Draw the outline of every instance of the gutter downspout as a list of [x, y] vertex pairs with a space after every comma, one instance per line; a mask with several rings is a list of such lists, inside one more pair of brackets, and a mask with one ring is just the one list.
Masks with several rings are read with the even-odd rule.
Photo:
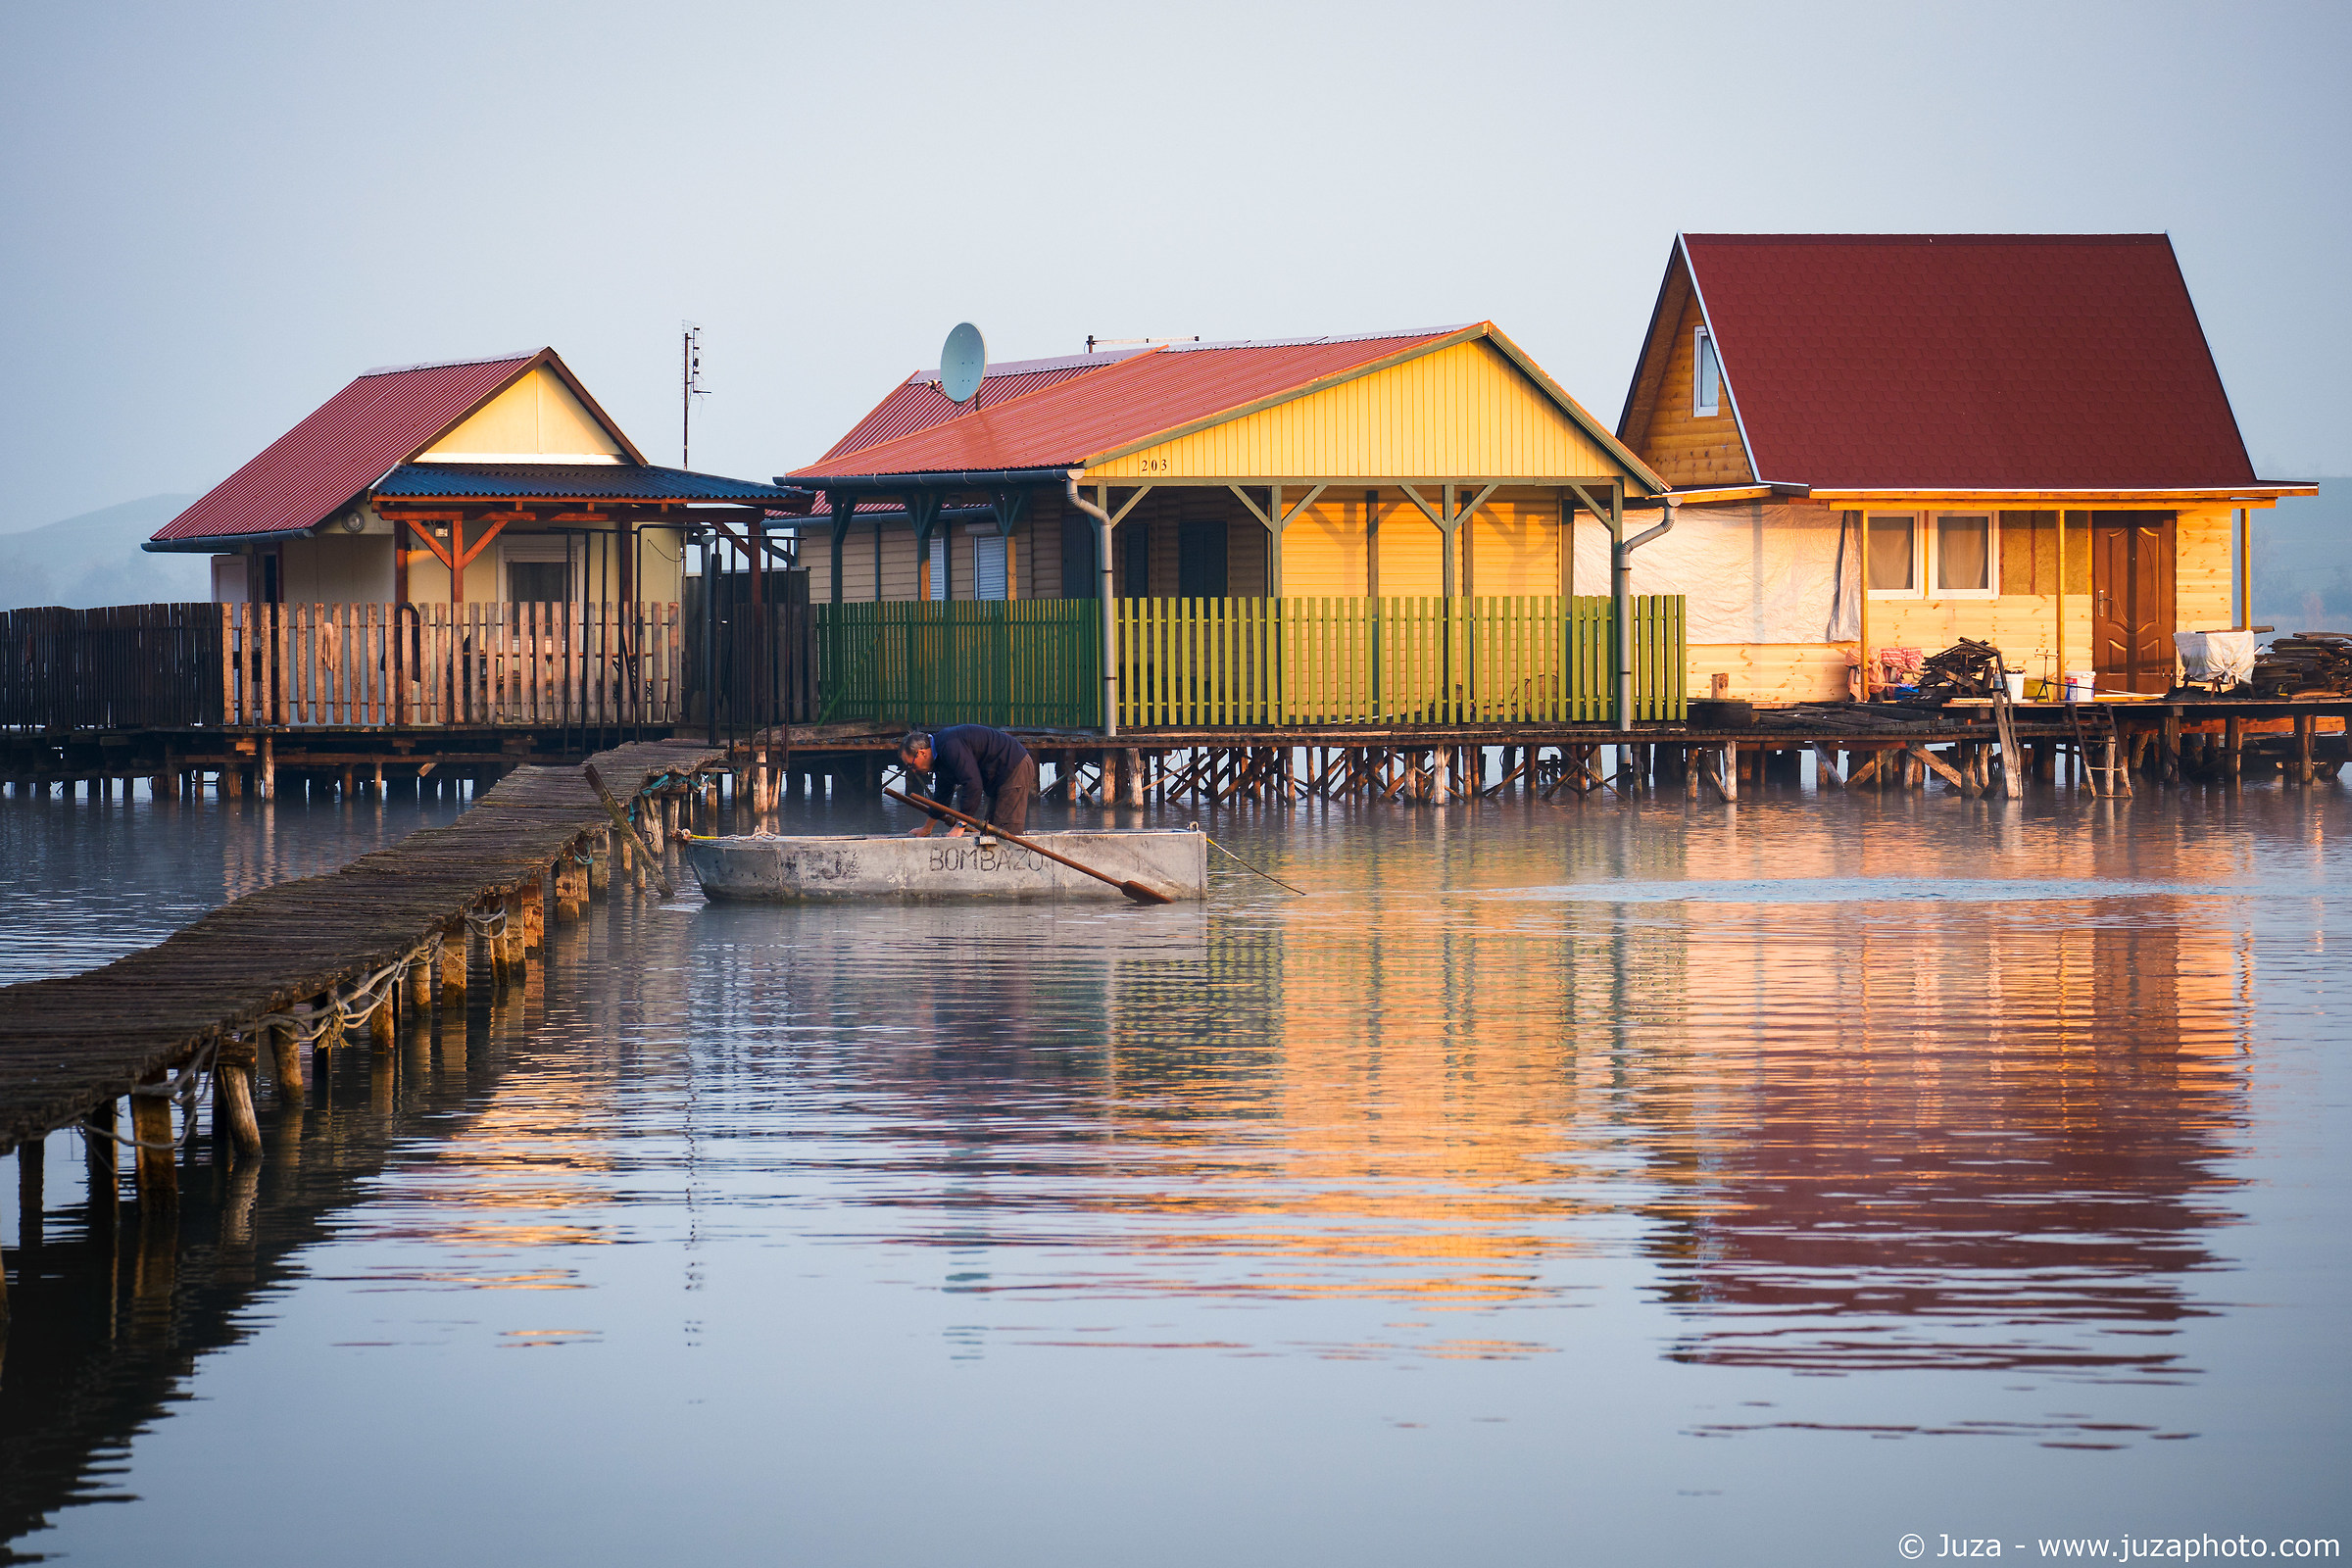
[[1080, 470], [1068, 470], [1064, 473], [1065, 497], [1071, 505], [1095, 520], [1100, 577], [1098, 589], [1101, 611], [1102, 676], [1102, 732], [1106, 738], [1116, 736], [1116, 708], [1117, 690], [1115, 617], [1112, 543], [1112, 521], [1105, 510], [1082, 498], [1079, 488]]
[[1634, 551], [1670, 531], [1676, 523], [1676, 503], [1669, 497], [1660, 497], [1665, 512], [1662, 522], [1629, 539], [1623, 536], [1623, 500], [1615, 498], [1614, 515], [1608, 519], [1612, 536], [1612, 613], [1617, 669], [1615, 685], [1616, 726], [1620, 732], [1630, 732], [1633, 725], [1633, 636], [1631, 624], [1631, 556]]

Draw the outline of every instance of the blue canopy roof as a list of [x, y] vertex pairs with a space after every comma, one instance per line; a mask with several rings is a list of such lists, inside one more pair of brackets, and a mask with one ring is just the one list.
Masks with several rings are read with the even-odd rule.
[[378, 497], [645, 502], [807, 503], [808, 492], [770, 484], [651, 466], [573, 464], [409, 464], [398, 466], [372, 488]]

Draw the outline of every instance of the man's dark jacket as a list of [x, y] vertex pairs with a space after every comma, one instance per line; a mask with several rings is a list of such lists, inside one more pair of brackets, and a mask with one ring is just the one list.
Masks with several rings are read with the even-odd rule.
[[933, 760], [929, 789], [913, 792], [940, 801], [975, 819], [983, 818], [986, 800], [994, 797], [1029, 755], [1012, 736], [984, 725], [957, 725], [932, 732]]

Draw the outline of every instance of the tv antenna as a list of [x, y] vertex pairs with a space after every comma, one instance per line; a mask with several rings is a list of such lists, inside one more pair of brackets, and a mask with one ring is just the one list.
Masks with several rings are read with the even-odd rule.
[[682, 322], [681, 394], [682, 402], [681, 448], [681, 468], [690, 468], [690, 441], [693, 399], [698, 396], [709, 396], [709, 392], [702, 384], [699, 323]]
[[984, 339], [976, 325], [967, 321], [957, 324], [949, 334], [941, 353], [941, 385], [943, 393], [955, 404], [963, 405], [975, 401], [985, 376], [986, 355]]

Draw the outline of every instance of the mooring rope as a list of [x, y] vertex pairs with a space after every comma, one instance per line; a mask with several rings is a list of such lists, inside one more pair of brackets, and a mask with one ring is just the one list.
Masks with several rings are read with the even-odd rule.
[[1199, 822], [1195, 820], [1191, 825], [1191, 831], [1202, 832], [1202, 837], [1209, 846], [1254, 874], [1298, 896], [1306, 896], [1303, 891], [1273, 876], [1234, 854], [1202, 831]]

